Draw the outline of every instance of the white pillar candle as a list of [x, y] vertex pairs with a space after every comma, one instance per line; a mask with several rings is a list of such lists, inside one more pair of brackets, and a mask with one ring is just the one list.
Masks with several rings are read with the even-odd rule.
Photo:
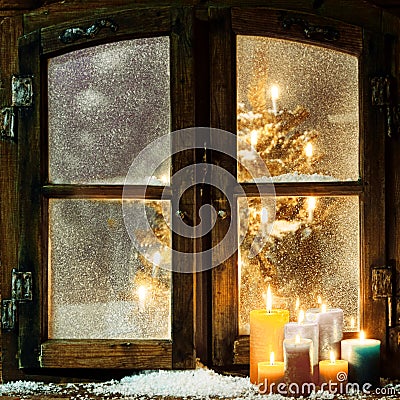
[[314, 367], [318, 365], [319, 357], [319, 328], [317, 322], [304, 321], [300, 316], [301, 315], [305, 316], [303, 311], [303, 314], [300, 313], [299, 316], [298, 322], [290, 322], [285, 325], [284, 334], [285, 339], [295, 338], [297, 334], [302, 338], [311, 339], [313, 343], [313, 357], [312, 361]]
[[359, 383], [360, 387], [362, 391], [362, 385], [370, 383], [374, 387], [379, 386], [380, 348], [380, 341], [375, 339], [365, 339], [362, 334], [359, 339], [350, 339], [342, 340], [341, 345], [341, 358], [348, 361], [349, 365], [349, 382]]
[[319, 327], [319, 360], [329, 359], [330, 351], [332, 350], [337, 354], [339, 354], [340, 348], [340, 342], [343, 337], [343, 310], [339, 308], [331, 308], [324, 310], [322, 306], [321, 308], [313, 308], [306, 311], [306, 320], [312, 322], [317, 322]]
[[[308, 384], [313, 382], [313, 345], [311, 339], [300, 338], [298, 334], [295, 338], [288, 339], [284, 339], [283, 343], [284, 353], [285, 375], [285, 382], [288, 388], [292, 384], [296, 384], [298, 388], [302, 388], [304, 384]], [[306, 392], [301, 394], [307, 394]]]

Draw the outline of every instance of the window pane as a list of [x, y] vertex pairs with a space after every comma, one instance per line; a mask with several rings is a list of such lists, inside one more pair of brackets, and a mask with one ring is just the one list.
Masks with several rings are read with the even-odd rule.
[[[49, 338], [58, 339], [148, 339], [152, 338], [169, 339], [171, 335], [170, 323], [171, 319], [171, 273], [165, 269], [157, 267], [142, 257], [133, 246], [124, 226], [121, 201], [52, 199], [49, 205], [49, 221], [50, 225], [49, 240]], [[163, 217], [169, 209], [169, 201], [145, 201], [146, 211], [150, 224], [156, 232], [163, 232], [158, 237], [165, 242], [166, 247], [170, 246], [170, 239], [169, 229]], [[159, 259], [156, 264], [170, 263], [170, 253], [154, 255]], [[143, 200], [132, 200], [132, 211], [143, 206]], [[146, 242], [146, 231], [141, 239]]]
[[[249, 314], [252, 309], [265, 308], [264, 295], [269, 283], [274, 294], [274, 308], [288, 308], [292, 319], [297, 320], [296, 299], [299, 298], [300, 308], [304, 310], [317, 306], [319, 295], [324, 303], [331, 307], [338, 307], [344, 310], [344, 327], [346, 331], [356, 330], [359, 323], [359, 291], [360, 285], [359, 268], [359, 200], [357, 196], [344, 196], [340, 197], [276, 197], [276, 218], [271, 233], [266, 239], [266, 244], [258, 255], [250, 259], [248, 254], [256, 233], [260, 227], [262, 211], [259, 198], [249, 198], [249, 215], [245, 215], [247, 198], [239, 198], [240, 236], [243, 241], [240, 246], [239, 257], [239, 328], [240, 334], [249, 334]], [[245, 220], [248, 219], [249, 229], [245, 230]]]
[[[157, 37], [131, 40], [101, 45], [76, 51], [50, 59], [48, 65], [48, 117], [49, 139], [49, 180], [53, 183], [74, 184], [122, 184], [130, 166], [136, 155], [148, 144], [157, 138], [170, 132], [169, 37]], [[147, 178], [154, 176], [150, 184], [164, 185], [169, 180], [169, 162], [158, 171], [143, 171], [143, 182], [135, 183], [147, 183]]]
[[[284, 40], [250, 36], [237, 36], [237, 71], [238, 137], [253, 145], [264, 160], [275, 181], [292, 181], [359, 180], [359, 114], [358, 63], [357, 57], [321, 47]], [[239, 181], [251, 181], [251, 177], [239, 166]], [[239, 141], [238, 150], [239, 160], [249, 154]], [[256, 170], [251, 172], [254, 178], [261, 178]]]

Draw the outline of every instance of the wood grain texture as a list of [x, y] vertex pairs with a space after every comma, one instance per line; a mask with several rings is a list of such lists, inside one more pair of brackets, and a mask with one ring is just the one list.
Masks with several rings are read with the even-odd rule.
[[[362, 195], [363, 191], [363, 184], [356, 182], [342, 182], [312, 183], [298, 183], [274, 183], [275, 194], [278, 196], [334, 196], [357, 195]], [[265, 192], [267, 195], [271, 195], [271, 186], [263, 184], [247, 184], [245, 183], [240, 185], [247, 196], [256, 196]], [[235, 191], [236, 195], [240, 193], [239, 187]]]
[[171, 198], [172, 193], [170, 188], [161, 186], [158, 187], [154, 186], [149, 187], [140, 185], [136, 186], [108, 185], [96, 185], [91, 186], [85, 185], [45, 185], [42, 189], [42, 194], [47, 197], [56, 198], [90, 198], [121, 199], [124, 194], [124, 198], [141, 199], [166, 199]]
[[[236, 132], [236, 100], [235, 80], [236, 60], [234, 42], [231, 27], [230, 10], [221, 8], [210, 8], [210, 58], [211, 70], [210, 75], [211, 127], [231, 132]], [[237, 250], [233, 255], [212, 270], [212, 356], [214, 365], [231, 365], [233, 361], [233, 345], [238, 329], [238, 287], [237, 264]], [[221, 191], [214, 188], [211, 191], [212, 205], [218, 211], [225, 211], [230, 218], [218, 219], [212, 231], [213, 266], [216, 262], [217, 252], [216, 247], [227, 233], [230, 225], [235, 226], [237, 216], [233, 194], [233, 188], [228, 181], [222, 180], [220, 184]], [[215, 132], [211, 137], [212, 148], [227, 149], [224, 153], [213, 153], [211, 159], [213, 164], [228, 171], [236, 177], [236, 164], [227, 154], [235, 154], [236, 140], [227, 140]], [[237, 247], [235, 236], [230, 244]], [[217, 177], [213, 177], [214, 181], [218, 182]]]
[[[154, 9], [139, 9], [134, 12], [125, 10], [120, 12], [116, 11], [105, 15], [96, 10], [91, 15], [84, 19], [71, 20], [51, 27], [42, 29], [42, 33], [41, 37], [42, 41], [43, 54], [52, 53], [60, 51], [65, 52], [84, 46], [93, 45], [107, 41], [111, 41], [130, 36], [142, 37], [148, 35], [153, 36], [169, 34], [171, 28], [170, 11], [168, 7]], [[118, 27], [116, 33], [108, 28], [102, 28], [96, 36], [80, 39], [70, 44], [66, 44], [62, 43], [59, 37], [66, 29], [75, 28], [81, 28], [86, 29], [92, 25], [96, 20], [104, 17], [110, 18]]]
[[386, 216], [385, 203], [385, 142], [386, 138], [384, 116], [377, 108], [372, 108], [371, 101], [370, 77], [378, 75], [387, 69], [385, 62], [385, 40], [383, 36], [364, 30], [364, 50], [361, 61], [361, 68], [360, 82], [362, 91], [360, 100], [361, 104], [361, 132], [363, 132], [360, 145], [361, 153], [362, 179], [365, 186], [364, 200], [361, 204], [362, 223], [361, 228], [361, 280], [362, 328], [368, 332], [368, 336], [382, 340], [382, 351], [386, 351], [386, 320], [387, 316], [386, 299], [373, 300], [371, 280], [372, 274], [371, 267], [385, 265], [386, 259], [386, 241], [385, 220]]
[[117, 369], [154, 369], [159, 368], [168, 369], [172, 369], [172, 344], [170, 341], [144, 340], [137, 341], [107, 340], [51, 340], [41, 344], [40, 363], [41, 367], [48, 368], [85, 368], [106, 369], [110, 368]]
[[[172, 10], [171, 16], [172, 20], [171, 47], [171, 83], [172, 131], [177, 131], [176, 135], [172, 136], [172, 190], [175, 200], [178, 193], [183, 193], [178, 202], [172, 201], [172, 214], [173, 218], [179, 218], [176, 213], [179, 210], [186, 214], [195, 225], [197, 218], [197, 203], [195, 187], [190, 187], [185, 191], [181, 189], [189, 182], [174, 178], [176, 172], [196, 162], [196, 151], [192, 142], [193, 138], [186, 136], [181, 130], [195, 125], [194, 69], [193, 46], [193, 9], [184, 7]], [[194, 319], [195, 306], [194, 287], [194, 274], [196, 266], [196, 244], [193, 239], [179, 235], [173, 231], [172, 240], [174, 249], [178, 252], [192, 254], [190, 265], [183, 265], [177, 252], [172, 260], [174, 268], [173, 279], [173, 289], [172, 298], [173, 310], [172, 331], [173, 345], [172, 364], [174, 368], [195, 368]], [[188, 145], [188, 149], [181, 151], [183, 145]], [[182, 266], [185, 272], [179, 272]]]
[[32, 106], [19, 111], [18, 153], [19, 173], [18, 191], [20, 198], [20, 234], [18, 247], [19, 267], [20, 271], [31, 271], [33, 276], [33, 284], [32, 289], [34, 301], [19, 304], [19, 367], [38, 367], [38, 356], [41, 333], [41, 306], [43, 298], [42, 275], [42, 255], [44, 251], [41, 232], [42, 214], [41, 191], [41, 158], [40, 143], [41, 131], [39, 114], [40, 110], [40, 63], [39, 36], [37, 32], [19, 39], [19, 72], [24, 75], [34, 76], [33, 83], [34, 101]]
[[[1, 198], [0, 205], [0, 249], [1, 299], [11, 298], [11, 269], [18, 267], [18, 253], [17, 249], [19, 237], [19, 195], [17, 187], [18, 177], [18, 145], [15, 141], [0, 141], [0, 194]], [[22, 17], [10, 17], [0, 19], [0, 50], [1, 54], [0, 63], [1, 82], [0, 89], [0, 101], [2, 107], [11, 104], [11, 74], [18, 72], [18, 52], [17, 39], [22, 33]], [[17, 350], [17, 338], [14, 332], [1, 332], [1, 377], [5, 379], [14, 379], [20, 377], [17, 370], [17, 361], [15, 357]]]
[[[232, 8], [232, 26], [236, 34], [257, 35], [263, 35], [271, 37], [282, 38], [293, 40], [334, 49], [340, 49], [351, 54], [359, 55], [362, 48], [362, 43], [361, 28], [355, 26], [332, 20], [325, 19], [311, 15], [303, 14], [296, 14], [296, 12], [285, 12], [259, 8], [258, 9]], [[282, 17], [294, 17], [303, 19], [309, 24], [321, 27], [329, 27], [337, 30], [340, 35], [338, 40], [334, 41], [323, 40], [320, 36], [316, 39], [306, 37], [301, 26], [295, 24], [289, 28], [285, 29], [282, 25]]]

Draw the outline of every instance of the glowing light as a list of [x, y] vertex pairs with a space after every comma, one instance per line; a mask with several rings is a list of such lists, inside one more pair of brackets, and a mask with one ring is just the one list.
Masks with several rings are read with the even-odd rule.
[[271, 94], [272, 106], [272, 110], [275, 115], [277, 114], [277, 100], [279, 96], [279, 90], [278, 86], [274, 85], [271, 88]]
[[264, 206], [261, 211], [261, 223], [263, 224], [267, 224], [268, 222], [268, 211]]
[[295, 344], [300, 344], [301, 340], [300, 339], [300, 335], [297, 334], [295, 337]]
[[324, 313], [327, 311], [327, 305], [326, 304], [322, 304], [321, 307], [321, 312]]
[[139, 311], [142, 312], [144, 309], [146, 299], [147, 295], [147, 287], [143, 285], [142, 285], [137, 288], [138, 303], [139, 307]]
[[330, 353], [330, 361], [332, 364], [336, 363], [336, 360], [334, 352], [331, 350]]
[[312, 223], [314, 216], [314, 211], [316, 207], [316, 198], [311, 196], [307, 198], [308, 219], [308, 222]]
[[360, 333], [360, 341], [363, 342], [365, 341], [365, 335], [364, 331], [361, 330]]
[[317, 298], [317, 304], [320, 305], [322, 304], [322, 297], [319, 295]]
[[270, 355], [270, 365], [274, 365], [275, 359], [274, 352], [271, 352]]
[[303, 310], [300, 310], [298, 316], [298, 324], [304, 323], [303, 322], [305, 318], [305, 314]]
[[298, 311], [300, 307], [300, 300], [298, 296], [296, 299], [295, 307], [295, 311]]
[[272, 85], [271, 88], [271, 98], [273, 101], [278, 99], [279, 97], [279, 87], [276, 85]]
[[250, 142], [251, 140], [251, 145], [252, 147], [256, 147], [258, 142], [258, 132], [257, 130], [253, 130], [251, 133]]
[[271, 313], [272, 311], [272, 294], [271, 289], [269, 284], [268, 286], [266, 300], [266, 309], [268, 313]]
[[308, 158], [311, 158], [313, 154], [313, 146], [311, 142], [308, 142], [305, 147], [305, 153]]
[[316, 198], [311, 196], [312, 197], [308, 197], [308, 210], [311, 211], [315, 210], [316, 206]]

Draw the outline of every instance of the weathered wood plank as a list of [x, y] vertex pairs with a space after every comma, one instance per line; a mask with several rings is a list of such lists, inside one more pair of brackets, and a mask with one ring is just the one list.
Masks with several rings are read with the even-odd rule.
[[[210, 11], [210, 59], [211, 71], [210, 75], [211, 127], [236, 132], [236, 102], [235, 79], [236, 61], [234, 43], [231, 28], [230, 10], [213, 8]], [[238, 287], [237, 264], [237, 251], [233, 255], [212, 270], [212, 341], [213, 363], [217, 365], [231, 365], [233, 361], [233, 345], [238, 329]], [[212, 187], [211, 194], [213, 207], [218, 211], [225, 211], [229, 217], [224, 219], [219, 218], [214, 226], [212, 232], [213, 266], [218, 256], [216, 247], [225, 236], [231, 223], [234, 227], [237, 216], [233, 194], [234, 188], [230, 186], [230, 182], [221, 182], [221, 190]], [[236, 177], [236, 165], [226, 153], [212, 154], [212, 163], [228, 171]], [[211, 134], [212, 148], [227, 149], [227, 153], [234, 154], [236, 147], [236, 140], [231, 140], [229, 144], [219, 134]], [[238, 246], [235, 242], [236, 238], [229, 238], [233, 240], [230, 246]]]
[[[183, 192], [178, 202], [172, 201], [172, 214], [175, 218], [179, 218], [176, 213], [180, 209], [195, 225], [197, 218], [197, 203], [195, 187], [189, 187], [187, 191], [182, 191], [182, 187], [188, 183], [174, 177], [178, 171], [196, 162], [196, 155], [195, 144], [192, 138], [179, 131], [195, 125], [194, 89], [194, 65], [192, 41], [193, 31], [193, 12], [191, 8], [180, 8], [172, 11], [171, 57], [171, 97], [172, 119], [171, 123], [173, 131], [178, 131], [172, 138], [172, 188], [174, 197]], [[172, 328], [173, 346], [172, 363], [174, 368], [195, 368], [194, 321], [194, 274], [196, 266], [196, 243], [193, 239], [180, 235], [174, 231], [172, 237], [173, 247], [177, 252], [173, 258], [174, 271], [179, 271], [182, 265], [182, 272], [173, 272], [173, 313]], [[178, 253], [194, 254], [188, 265], [183, 265]], [[184, 145], [188, 146], [187, 150], [180, 151]]]
[[171, 188], [160, 186], [159, 187], [153, 186], [150, 187], [141, 185], [125, 187], [121, 185], [102, 185], [98, 186], [76, 185], [47, 185], [42, 187], [42, 194], [47, 197], [56, 198], [107, 198], [109, 199], [122, 198], [123, 193], [125, 198], [154, 199], [169, 199], [172, 195]]
[[382, 341], [382, 355], [386, 350], [386, 320], [387, 316], [386, 299], [372, 300], [371, 267], [384, 265], [386, 261], [385, 203], [385, 129], [384, 114], [377, 108], [372, 108], [371, 101], [370, 77], [380, 74], [387, 69], [385, 62], [385, 41], [383, 35], [372, 34], [365, 29], [364, 36], [364, 52], [362, 56], [360, 82], [362, 90], [361, 95], [361, 132], [364, 132], [360, 145], [361, 153], [361, 176], [365, 186], [364, 200], [361, 205], [362, 224], [361, 229], [362, 234], [361, 251], [361, 290], [360, 294], [362, 307], [362, 328], [368, 332], [368, 336], [377, 338]]
[[[20, 195], [17, 189], [18, 173], [18, 144], [11, 141], [0, 141], [0, 182], [1, 199], [0, 204], [0, 249], [1, 299], [11, 298], [11, 270], [18, 266], [19, 217], [19, 201]], [[22, 17], [2, 18], [0, 24], [0, 71], [1, 75], [0, 96], [1, 107], [11, 104], [11, 74], [18, 72], [18, 52], [17, 39], [22, 33]], [[17, 361], [15, 357], [17, 350], [17, 338], [14, 332], [3, 332], [1, 334], [1, 378], [6, 379], [16, 379], [20, 378], [17, 368]]]
[[[81, 18], [76, 20], [72, 20], [61, 24], [43, 29], [41, 37], [42, 41], [43, 54], [52, 53], [52, 52], [72, 50], [83, 45], [93, 45], [97, 43], [111, 40], [115, 40], [130, 35], [134, 35], [142, 37], [148, 35], [157, 35], [168, 34], [171, 28], [170, 15], [170, 9], [166, 7], [154, 9], [139, 9], [134, 12], [126, 10], [105, 15], [99, 12], [95, 16], [91, 15], [85, 19]], [[102, 28], [96, 36], [80, 39], [75, 42], [68, 44], [63, 43], [59, 37], [66, 29], [75, 28], [81, 28], [85, 29], [94, 24], [96, 20], [103, 17], [110, 18], [118, 27], [115, 32], [107, 28]]]
[[[309, 182], [299, 183], [274, 183], [275, 194], [278, 196], [332, 196], [355, 195], [362, 195], [363, 191], [363, 184], [356, 182], [338, 182], [316, 183], [307, 183]], [[265, 191], [266, 195], [271, 194], [270, 185], [260, 184], [245, 184], [241, 184], [241, 187], [248, 196], [257, 196]], [[237, 188], [234, 193], [239, 195], [240, 191], [239, 188]]]
[[106, 369], [110, 368], [117, 369], [153, 369], [157, 368], [172, 369], [172, 345], [171, 341], [143, 340], [136, 341], [108, 340], [50, 340], [41, 345], [40, 361], [41, 367], [48, 368], [87, 368]]
[[[232, 23], [233, 29], [237, 34], [256, 35], [263, 35], [272, 37], [288, 39], [325, 47], [337, 50], [339, 48], [343, 51], [353, 54], [359, 55], [362, 48], [362, 41], [361, 28], [336, 21], [323, 19], [312, 15], [297, 14], [293, 12], [282, 13], [282, 12], [269, 9], [257, 8], [259, 9], [232, 8]], [[310, 24], [317, 26], [328, 26], [337, 30], [340, 34], [338, 40], [332, 41], [324, 40], [319, 37], [316, 39], [306, 37], [301, 26], [295, 24], [289, 28], [284, 28], [282, 22], [282, 17], [298, 17]]]
[[43, 299], [43, 278], [42, 258], [43, 254], [41, 230], [42, 214], [42, 205], [40, 192], [42, 179], [41, 174], [40, 120], [39, 115], [41, 96], [39, 34], [34, 33], [19, 40], [19, 72], [24, 75], [30, 75], [34, 77], [33, 84], [34, 101], [32, 106], [19, 111], [18, 153], [19, 173], [18, 191], [20, 198], [20, 233], [18, 249], [19, 267], [20, 271], [31, 271], [34, 278], [32, 288], [34, 301], [19, 304], [19, 367], [38, 367], [38, 354], [42, 321], [41, 316], [41, 306]]

